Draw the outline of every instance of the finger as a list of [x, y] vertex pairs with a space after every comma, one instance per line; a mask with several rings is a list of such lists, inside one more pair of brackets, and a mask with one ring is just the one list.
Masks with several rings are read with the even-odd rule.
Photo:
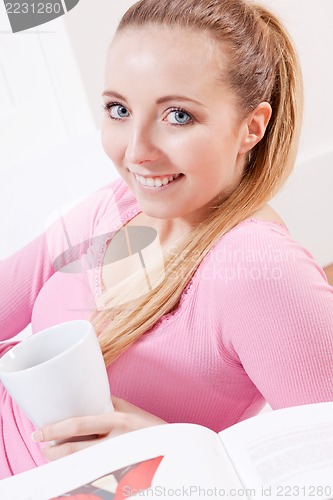
[[32, 437], [35, 442], [66, 440], [76, 436], [99, 435], [105, 435], [109, 433], [117, 423], [117, 419], [116, 414], [113, 412], [100, 415], [73, 418], [50, 425], [46, 426], [39, 430], [33, 433]]
[[111, 397], [115, 411], [119, 412], [128, 413], [137, 413], [139, 409], [139, 411], [143, 411], [143, 410], [125, 400], [122, 399], [114, 396]]
[[42, 452], [47, 459], [51, 461], [59, 459], [84, 449], [97, 443], [101, 442], [103, 438], [98, 438], [96, 439], [92, 439], [88, 441], [71, 441], [64, 443], [59, 444], [55, 443], [56, 444], [50, 444], [43, 448]]
[[123, 415], [128, 415], [135, 416], [137, 422], [139, 422], [137, 419], [139, 418], [142, 423], [143, 427], [149, 426], [144, 422], [149, 422], [149, 425], [154, 425], [165, 424], [166, 422], [158, 417], [151, 414], [141, 408], [138, 407], [129, 402], [117, 397], [112, 396], [112, 402], [117, 413], [120, 418], [122, 414]]
[[113, 396], [111, 396], [112, 403], [114, 407], [115, 411], [125, 411], [125, 409], [130, 403], [120, 398]]

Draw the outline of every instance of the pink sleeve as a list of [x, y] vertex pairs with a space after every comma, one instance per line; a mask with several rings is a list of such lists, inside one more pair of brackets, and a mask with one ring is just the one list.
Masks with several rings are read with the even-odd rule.
[[[72, 245], [76, 252], [84, 252], [92, 237], [98, 236], [97, 226], [100, 219], [104, 214], [106, 210], [117, 211], [117, 205], [119, 181], [117, 180], [78, 203], [71, 209], [64, 210], [65, 214], [59, 218], [59, 213], [52, 224], [38, 237], [22, 249], [7, 259], [0, 261], [0, 341], [9, 339], [16, 335], [30, 323], [35, 300], [44, 284], [60, 266], [64, 264], [63, 259], [68, 257], [69, 245]], [[115, 227], [117, 226], [119, 217], [115, 216]]]
[[322, 269], [318, 266], [309, 252], [292, 239], [285, 229], [279, 228], [277, 224], [275, 228], [264, 228], [250, 232], [250, 226], [236, 237], [240, 240], [234, 242], [238, 253], [234, 265], [235, 279], [229, 281], [227, 290], [221, 303], [223, 310], [223, 323], [222, 327], [224, 339], [233, 355], [273, 409], [290, 406], [333, 400], [333, 288], [329, 285]]
[[47, 247], [45, 234], [42, 234], [30, 243], [7, 259], [0, 261], [0, 341], [6, 340], [16, 335], [30, 323], [32, 310], [34, 302], [41, 288], [45, 282], [54, 272], [49, 256]]

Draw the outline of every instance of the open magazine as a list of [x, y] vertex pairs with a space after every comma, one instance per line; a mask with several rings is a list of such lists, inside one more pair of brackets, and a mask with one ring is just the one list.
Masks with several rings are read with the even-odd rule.
[[0, 481], [0, 500], [34, 500], [67, 499], [88, 500], [136, 498], [242, 498], [246, 499], [263, 498], [275, 499], [286, 498], [333, 499], [333, 402], [294, 407], [265, 413], [241, 422], [217, 434], [207, 428], [193, 424], [169, 424], [139, 430], [111, 439], [107, 439], [98, 444], [57, 461], [7, 479]]

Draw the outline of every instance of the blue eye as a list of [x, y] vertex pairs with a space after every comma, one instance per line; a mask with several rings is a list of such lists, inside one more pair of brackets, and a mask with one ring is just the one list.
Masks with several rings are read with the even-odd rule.
[[184, 125], [192, 121], [192, 117], [185, 111], [181, 109], [175, 109], [170, 111], [167, 118], [169, 122], [169, 123], [177, 125]]
[[121, 104], [117, 103], [109, 103], [104, 105], [104, 110], [107, 111], [108, 115], [111, 119], [119, 120], [130, 116], [130, 114], [127, 108]]

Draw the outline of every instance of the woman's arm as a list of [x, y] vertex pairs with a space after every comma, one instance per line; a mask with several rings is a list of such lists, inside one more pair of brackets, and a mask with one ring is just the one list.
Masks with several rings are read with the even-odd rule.
[[113, 217], [118, 220], [118, 212], [117, 203], [119, 195], [118, 190], [120, 182], [117, 180], [76, 203], [62, 215], [60, 210], [56, 220], [37, 238], [10, 257], [0, 261], [0, 341], [10, 339], [24, 329], [30, 322], [35, 301], [41, 289], [49, 278], [68, 261], [78, 259], [89, 247], [91, 239], [100, 236], [96, 229], [101, 217], [106, 213], [110, 225]]
[[41, 288], [54, 271], [49, 255], [46, 238], [45, 234], [42, 234], [27, 245], [25, 247], [8, 258], [0, 261], [0, 341], [7, 340], [18, 334], [21, 331], [30, 323], [34, 302]]
[[273, 409], [292, 406], [333, 400], [333, 289], [327, 282], [324, 272], [316, 263], [310, 253], [291, 238], [284, 230], [275, 229], [260, 233], [250, 231], [243, 235], [241, 256], [251, 255], [251, 259], [243, 259], [235, 264], [246, 269], [241, 278], [230, 284], [224, 310], [228, 312], [228, 317], [224, 319], [224, 326], [233, 349], [245, 371]]

